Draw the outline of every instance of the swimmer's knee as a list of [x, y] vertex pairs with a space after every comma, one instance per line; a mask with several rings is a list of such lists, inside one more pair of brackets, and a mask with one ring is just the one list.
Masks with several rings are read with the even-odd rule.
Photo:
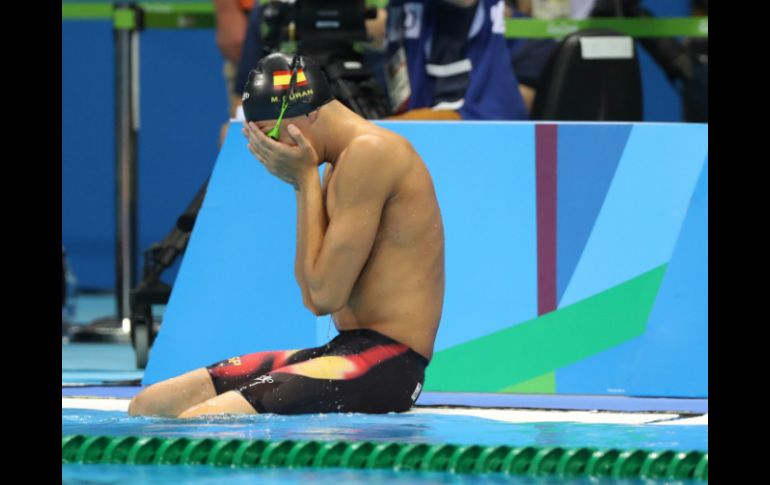
[[131, 399], [127, 412], [129, 416], [148, 416], [175, 417], [173, 413], [168, 411], [169, 403], [168, 394], [163, 388], [162, 383], [157, 383], [143, 389]]
[[132, 398], [129, 404], [128, 411], [128, 416], [145, 416], [150, 414], [149, 411], [150, 400], [147, 398], [146, 393], [147, 389], [144, 389]]
[[128, 413], [129, 416], [148, 416], [175, 417], [172, 413], [167, 410], [169, 404], [167, 394], [158, 383], [145, 388], [132, 398], [129, 404]]
[[128, 416], [146, 416], [177, 417], [178, 414], [191, 406], [216, 396], [216, 391], [208, 371], [202, 368], [187, 373], [146, 387], [133, 398], [129, 404]]

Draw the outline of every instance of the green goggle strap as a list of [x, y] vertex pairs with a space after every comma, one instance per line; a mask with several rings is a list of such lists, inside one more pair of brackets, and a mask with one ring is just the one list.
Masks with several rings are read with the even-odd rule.
[[281, 109], [278, 120], [274, 126], [267, 134], [267, 136], [277, 141], [280, 137], [280, 126], [284, 115], [288, 107], [287, 97], [284, 96]]
[[267, 134], [267, 136], [277, 141], [280, 137], [280, 126], [284, 115], [288, 107], [288, 99], [292, 94], [295, 86], [298, 69], [298, 56], [295, 55], [292, 61], [291, 67], [292, 71], [287, 95], [283, 97], [281, 110], [277, 121], [275, 125]]

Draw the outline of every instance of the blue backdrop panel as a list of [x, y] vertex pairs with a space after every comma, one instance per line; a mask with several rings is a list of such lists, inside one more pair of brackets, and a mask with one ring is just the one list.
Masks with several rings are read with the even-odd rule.
[[[318, 320], [302, 306], [300, 290], [293, 278], [293, 259], [295, 244], [295, 202], [290, 188], [267, 173], [247, 152], [239, 124], [234, 124], [222, 150], [188, 248], [143, 381], [148, 384], [241, 353], [312, 346], [325, 339], [327, 318]], [[422, 156], [432, 174], [445, 223], [447, 275], [444, 316], [437, 341], [437, 350], [533, 318], [536, 314], [536, 249], [534, 177], [534, 130], [531, 124], [499, 123], [382, 123], [389, 128], [407, 137]]]
[[295, 230], [295, 202], [292, 188], [270, 175], [247, 151], [240, 124], [234, 123], [230, 129], [214, 170], [169, 303], [164, 314], [164, 321], [153, 348], [143, 383], [150, 383], [237, 355], [263, 350], [279, 350], [313, 346], [315, 342], [315, 317], [303, 307], [301, 293], [294, 279], [293, 265]]
[[617, 285], [668, 262], [672, 253], [698, 177], [706, 157], [708, 133], [707, 126], [698, 124], [667, 125], [663, 124], [636, 124], [633, 128], [603, 206], [575, 271], [559, 304], [564, 307]]
[[706, 162], [703, 167], [676, 245], [643, 335], [612, 349], [557, 371], [557, 392], [567, 394], [613, 394], [639, 396], [708, 397], [708, 167]]
[[97, 287], [112, 287], [114, 283], [115, 217], [114, 194], [115, 153], [114, 144], [114, 59], [111, 22], [103, 21], [81, 22], [70, 21], [62, 23], [62, 220], [62, 244], [66, 247], [70, 261], [82, 286]]
[[[636, 44], [639, 57], [642, 88], [644, 121], [668, 121], [675, 122], [682, 121], [683, 113], [681, 96], [668, 79], [664, 72], [637, 40]], [[644, 0], [639, 3], [657, 17], [686, 17], [691, 15], [690, 11], [692, 0]]]
[[433, 178], [445, 226], [446, 282], [443, 315], [436, 342], [437, 351], [533, 318], [537, 315], [537, 264], [534, 125], [529, 123], [470, 122], [460, 123], [429, 122], [409, 123], [384, 122], [380, 124], [406, 137], [424, 159]]
[[708, 162], [705, 162], [673, 255], [648, 322], [647, 328], [635, 360], [634, 372], [630, 375], [629, 394], [640, 395], [699, 396], [705, 398], [708, 394]]
[[[138, 139], [138, 231], [140, 252], [165, 237], [210, 173], [217, 155], [220, 126], [229, 118], [222, 59], [217, 49], [213, 30], [191, 30], [149, 30], [141, 34], [139, 44], [140, 108], [140, 131]], [[94, 21], [84, 22], [66, 21], [62, 25], [62, 241], [72, 258], [72, 265], [82, 287], [112, 289], [115, 283], [115, 226], [114, 49], [111, 22]], [[164, 280], [173, 281], [176, 271], [176, 266], [164, 274]]]
[[[223, 63], [216, 44], [214, 31], [207, 29], [193, 30], [149, 30], [142, 33], [140, 43], [140, 92], [139, 179], [138, 240], [141, 251], [162, 239], [172, 228], [212, 171], [219, 149], [219, 137], [221, 126], [228, 118], [226, 91], [222, 69]], [[172, 282], [176, 275], [178, 264], [164, 273], [163, 279]]]
[[558, 173], [557, 187], [558, 193], [557, 224], [557, 232], [559, 239], [557, 246], [557, 300], [562, 297], [571, 278], [603, 202], [626, 144], [632, 124], [564, 124], [558, 128]]
[[[561, 304], [580, 301], [663, 264], [667, 269], [643, 335], [555, 372], [557, 394], [614, 394], [648, 396], [707, 397], [707, 207], [708, 201], [707, 126], [686, 124], [635, 124], [628, 133], [628, 125], [578, 124], [560, 124], [559, 165], [558, 218], [574, 219], [560, 226], [557, 247], [572, 248], [572, 259], [585, 244]], [[218, 160], [144, 379], [145, 385], [242, 353], [313, 346], [328, 339], [328, 319], [317, 319], [302, 307], [300, 293], [293, 276], [296, 208], [291, 188], [267, 173], [247, 151], [238, 123], [232, 127]], [[384, 126], [407, 137], [423, 157], [433, 177], [445, 224], [447, 281], [444, 310], [436, 346], [437, 351], [478, 338], [536, 317], [537, 264], [534, 123], [478, 123], [383, 122]], [[574, 265], [571, 259], [562, 257], [557, 265]], [[610, 155], [620, 159], [615, 168]], [[578, 187], [588, 179], [590, 187]]]

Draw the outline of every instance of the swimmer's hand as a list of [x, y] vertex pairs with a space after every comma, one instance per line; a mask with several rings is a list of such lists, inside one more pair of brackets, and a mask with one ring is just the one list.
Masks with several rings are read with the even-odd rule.
[[318, 164], [318, 154], [295, 125], [289, 124], [286, 129], [289, 136], [297, 145], [293, 146], [272, 139], [266, 136], [253, 122], [245, 123], [243, 132], [249, 142], [248, 149], [267, 169], [270, 173], [293, 186], [296, 190], [300, 190], [304, 182], [313, 178], [307, 176], [314, 171], [317, 176]]

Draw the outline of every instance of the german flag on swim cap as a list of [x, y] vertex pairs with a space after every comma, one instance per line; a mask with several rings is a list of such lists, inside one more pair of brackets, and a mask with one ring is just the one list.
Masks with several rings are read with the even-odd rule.
[[[289, 118], [307, 114], [319, 108], [334, 99], [325, 76], [320, 67], [311, 58], [304, 56], [297, 56], [296, 63], [292, 65], [295, 56], [279, 52], [263, 57], [249, 74], [242, 100], [244, 115], [247, 121], [278, 120], [284, 98], [288, 104], [284, 117]], [[296, 68], [296, 76], [292, 87], [292, 73]]]

